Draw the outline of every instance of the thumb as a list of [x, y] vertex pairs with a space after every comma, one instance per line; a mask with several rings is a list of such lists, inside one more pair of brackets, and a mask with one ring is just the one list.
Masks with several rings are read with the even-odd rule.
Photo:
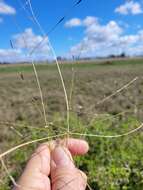
[[50, 190], [50, 182], [48, 176], [50, 172], [50, 152], [48, 147], [46, 144], [42, 144], [35, 152], [31, 157], [31, 158], [27, 164], [27, 165], [23, 173], [18, 182], [17, 188], [16, 186], [14, 189], [15, 190], [39, 190], [37, 189], [44, 190]]
[[71, 154], [68, 150], [67, 148], [58, 146], [54, 149], [51, 154], [51, 174], [52, 190], [61, 190], [59, 189], [66, 190], [70, 190], [68, 189], [77, 190], [85, 190], [86, 186], [86, 178], [85, 174], [76, 168], [73, 161]]

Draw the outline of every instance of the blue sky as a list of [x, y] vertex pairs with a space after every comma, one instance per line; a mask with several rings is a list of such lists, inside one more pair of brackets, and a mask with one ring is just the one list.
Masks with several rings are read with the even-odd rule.
[[[110, 0], [84, 0], [77, 6], [73, 9], [70, 8], [79, 0], [61, 0], [47, 1], [29, 0], [27, 4], [25, 4], [26, 0], [0, 0], [0, 61], [13, 61], [26, 60], [25, 54], [31, 51], [43, 38], [40, 29], [31, 21], [30, 2], [34, 11], [34, 12], [42, 27], [46, 33], [52, 28], [62, 16], [67, 15], [64, 21], [58, 25], [54, 31], [48, 35], [44, 42], [35, 52], [35, 59], [44, 59], [51, 58], [52, 56], [50, 48], [48, 44], [48, 39], [50, 40], [56, 52], [57, 56], [61, 55], [66, 57], [79, 56], [106, 56], [112, 54], [118, 54], [124, 51], [126, 54], [133, 55], [139, 55], [143, 54], [143, 24], [142, 20], [143, 16], [143, 0], [120, 0], [116, 1]], [[13, 48], [9, 45], [11, 40]], [[26, 8], [25, 9], [21, 7], [22, 5]]]

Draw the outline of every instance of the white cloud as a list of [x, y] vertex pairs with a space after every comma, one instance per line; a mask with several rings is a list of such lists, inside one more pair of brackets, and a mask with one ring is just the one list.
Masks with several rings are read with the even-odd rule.
[[141, 5], [139, 2], [129, 1], [128, 0], [125, 4], [121, 5], [115, 9], [115, 12], [125, 15], [129, 14], [133, 14], [134, 15], [139, 14], [143, 12]]
[[81, 24], [81, 20], [77, 18], [74, 18], [70, 20], [65, 23], [65, 26], [68, 27], [74, 27], [82, 25]]
[[[69, 55], [73, 55], [77, 56], [81, 55], [82, 56], [107, 56], [111, 54], [119, 54], [123, 52], [123, 51], [128, 54], [130, 55], [134, 53], [135, 54], [141, 53], [142, 48], [140, 47], [143, 47], [143, 30], [138, 31], [137, 33], [132, 35], [128, 35], [124, 34], [124, 28], [120, 26], [117, 22], [113, 21], [109, 21], [107, 24], [103, 25], [96, 21], [89, 25], [85, 25], [85, 35], [81, 41], [77, 44], [74, 45], [71, 49], [69, 53]], [[140, 51], [136, 49], [139, 47]]]
[[20, 50], [12, 49], [0, 49], [0, 62], [13, 62], [18, 61], [16, 62], [21, 61], [23, 56], [21, 51]]
[[[12, 37], [12, 44], [13, 48], [9, 49], [0, 49], [0, 62], [16, 62], [27, 61], [31, 61], [33, 57], [36, 61], [41, 60], [45, 60], [49, 58], [51, 58], [49, 45], [48, 44], [48, 37], [44, 39], [43, 38], [41, 35], [35, 35], [31, 28], [28, 28], [22, 33], [17, 34]], [[33, 55], [30, 56], [29, 54], [36, 46], [36, 51], [34, 51]], [[34, 55], [34, 58], [33, 56]]]
[[14, 48], [16, 48], [26, 50], [29, 52], [35, 48], [36, 47], [35, 55], [36, 54], [48, 54], [48, 53], [50, 49], [48, 43], [48, 37], [44, 39], [43, 38], [41, 35], [35, 35], [32, 30], [31, 28], [27, 28], [23, 33], [17, 34], [13, 36], [13, 42]]
[[82, 20], [78, 18], [73, 18], [71, 19], [65, 23], [65, 27], [69, 27], [69, 28], [73, 27], [84, 26], [88, 26], [94, 23], [97, 23], [98, 21], [98, 19], [96, 17], [88, 16], [83, 20]]
[[101, 42], [102, 41], [104, 41], [105, 43], [105, 41], [110, 39], [112, 40], [117, 38], [119, 34], [120, 35], [122, 32], [122, 28], [120, 28], [118, 24], [114, 21], [110, 21], [110, 22], [106, 24], [108, 25], [101, 25], [97, 23], [93, 23], [93, 24], [88, 26], [86, 30], [87, 35], [90, 36], [94, 37], [95, 38]]
[[14, 8], [11, 6], [7, 4], [3, 1], [0, 1], [0, 14], [12, 15], [17, 13], [16, 12], [15, 8]]
[[96, 17], [88, 16], [82, 21], [84, 22], [82, 22], [84, 26], [88, 26], [98, 22], [98, 19]]

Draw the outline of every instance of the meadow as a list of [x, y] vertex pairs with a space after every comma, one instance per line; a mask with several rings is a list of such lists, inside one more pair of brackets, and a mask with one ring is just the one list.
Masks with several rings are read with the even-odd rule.
[[[143, 189], [143, 136], [142, 129], [132, 134], [118, 138], [86, 137], [85, 134], [106, 135], [117, 135], [126, 133], [140, 126], [143, 120], [143, 78], [142, 74], [143, 68], [143, 59], [127, 59], [125, 60], [109, 60], [85, 62], [79, 61], [75, 61], [68, 63], [61, 63], [60, 65], [68, 95], [70, 110], [70, 126], [71, 136], [85, 139], [89, 142], [90, 150], [88, 154], [84, 157], [75, 157], [77, 166], [86, 172], [89, 179], [88, 182], [92, 189], [97, 190], [139, 190]], [[18, 144], [38, 138], [61, 134], [67, 130], [66, 115], [66, 105], [63, 91], [57, 68], [55, 64], [48, 64], [36, 64], [42, 90], [46, 113], [46, 117], [49, 127], [45, 128], [45, 124], [40, 96], [32, 66], [33, 65], [25, 64], [0, 65], [0, 153]], [[26, 161], [33, 150], [39, 143], [35, 143], [31, 145], [17, 150], [4, 158], [4, 160], [12, 176], [17, 179], [25, 165]], [[6, 190], [11, 189], [12, 183], [0, 164], [0, 190]]]

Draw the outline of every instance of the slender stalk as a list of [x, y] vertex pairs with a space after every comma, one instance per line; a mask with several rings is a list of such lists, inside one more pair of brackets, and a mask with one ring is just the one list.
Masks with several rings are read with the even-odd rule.
[[[70, 118], [70, 114], [69, 111], [70, 111], [69, 107], [69, 103], [66, 89], [65, 84], [61, 70], [59, 63], [57, 59], [57, 58], [54, 48], [53, 48], [51, 43], [49, 39], [46, 35], [46, 34], [43, 29], [41, 25], [35, 15], [32, 7], [31, 0], [28, 0], [29, 5], [33, 19], [33, 20], [40, 30], [43, 36], [43, 40], [44, 39], [46, 38], [48, 41], [48, 43], [53, 54], [54, 59], [56, 62], [57, 67], [60, 77], [64, 93], [66, 103], [67, 115], [67, 133], [71, 132], [70, 131], [70, 126], [69, 122]], [[33, 51], [32, 53], [34, 53]]]
[[83, 135], [81, 136], [92, 137], [107, 138], [118, 138], [131, 135], [132, 134], [138, 131], [143, 128], [143, 122], [139, 127], [130, 131], [129, 132], [117, 135], [102, 135], [90, 134], [86, 133], [84, 134], [76, 133], [72, 133], [72, 132], [69, 134], [74, 135], [80, 136]]
[[43, 108], [43, 112], [45, 123], [46, 128], [48, 125], [46, 116], [46, 112], [45, 107], [43, 95], [40, 83], [37, 71], [33, 60], [32, 58], [32, 64], [36, 79], [39, 91], [41, 100], [42, 108]]
[[62, 137], [66, 135], [66, 133], [57, 135], [53, 136], [49, 136], [44, 138], [37, 139], [23, 143], [12, 148], [8, 150], [1, 154], [0, 155], [0, 159], [9, 154], [15, 151], [16, 150], [29, 145], [37, 142], [41, 142], [49, 139], [60, 137]]
[[97, 103], [97, 105], [101, 104], [110, 99], [111, 98], [125, 89], [126, 89], [132, 84], [139, 79], [139, 77], [135, 77], [134, 79], [129, 82], [119, 89], [114, 92], [114, 93], [106, 97], [102, 100]]

